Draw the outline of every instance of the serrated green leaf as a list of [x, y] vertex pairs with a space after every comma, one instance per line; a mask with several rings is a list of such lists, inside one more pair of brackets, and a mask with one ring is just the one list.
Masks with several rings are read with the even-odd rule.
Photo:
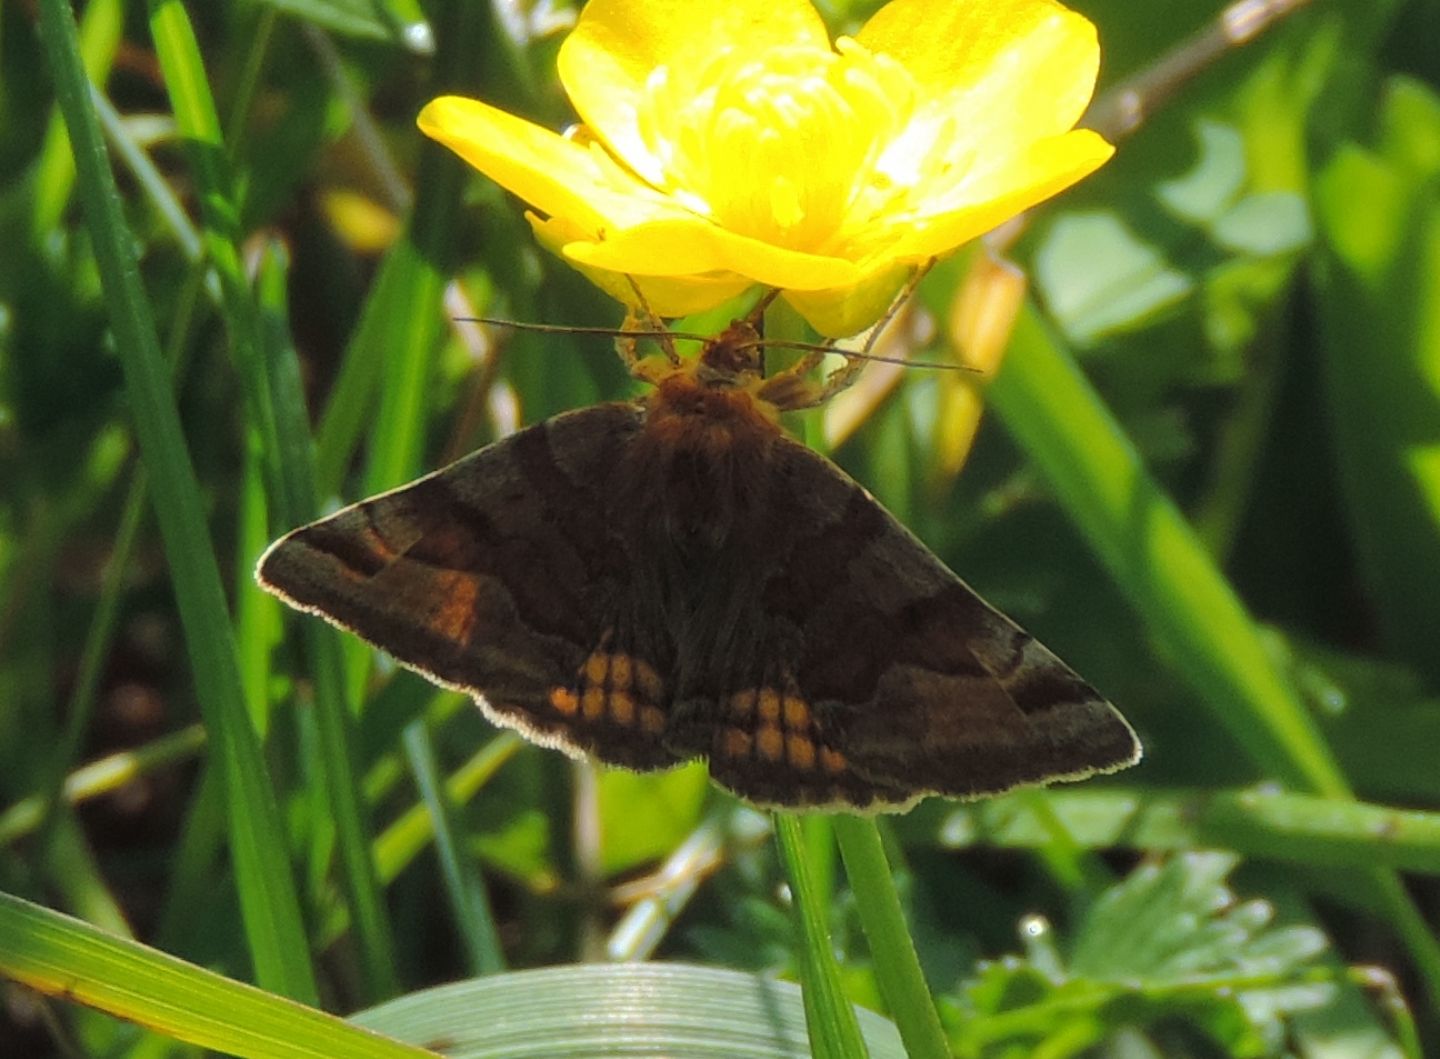
[[955, 1036], [962, 1054], [994, 1054], [992, 1047], [1005, 1039], [1025, 1040], [1037, 1055], [1069, 1056], [1126, 1024], [1147, 1026], [1177, 1015], [1204, 1029], [1233, 1056], [1269, 1054], [1284, 1036], [1284, 1020], [1291, 1014], [1320, 1007], [1335, 994], [1327, 976], [1305, 977], [1301, 974], [1327, 946], [1323, 934], [1308, 925], [1271, 929], [1275, 911], [1265, 901], [1236, 902], [1224, 880], [1239, 859], [1223, 853], [1186, 853], [1159, 863], [1145, 863], [1103, 894], [1082, 919], [1066, 962], [1045, 921], [1031, 916], [1020, 925], [1028, 954], [987, 964], [962, 990], [961, 999], [968, 1016]]

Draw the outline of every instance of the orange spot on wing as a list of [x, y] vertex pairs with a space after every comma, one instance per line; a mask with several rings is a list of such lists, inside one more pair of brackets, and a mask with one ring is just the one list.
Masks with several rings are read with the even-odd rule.
[[636, 704], [633, 697], [625, 691], [612, 690], [608, 700], [610, 716], [615, 723], [624, 726], [630, 726], [635, 722]]
[[572, 689], [556, 687], [551, 690], [549, 697], [551, 705], [559, 712], [568, 716], [573, 716], [579, 709], [579, 699]]
[[759, 716], [764, 724], [775, 724], [779, 722], [781, 711], [781, 696], [777, 690], [767, 687], [760, 690], [757, 701]]
[[659, 708], [649, 705], [641, 705], [639, 713], [641, 730], [650, 735], [659, 735], [665, 729], [665, 715]]
[[587, 659], [583, 670], [585, 682], [598, 687], [604, 687], [609, 669], [609, 656], [600, 652], [596, 652]]
[[843, 754], [829, 747], [821, 746], [819, 755], [821, 766], [827, 773], [836, 774], [846, 771], [847, 761]]
[[652, 702], [659, 702], [663, 694], [663, 682], [660, 676], [653, 666], [638, 658], [633, 660], [634, 684], [642, 699]]
[[804, 700], [794, 695], [786, 695], [783, 701], [784, 722], [786, 727], [792, 729], [800, 729], [808, 727], [810, 723], [810, 717], [808, 707]]
[[452, 642], [463, 643], [469, 638], [470, 630], [475, 620], [479, 582], [475, 577], [456, 573], [442, 577], [440, 602], [431, 613], [429, 621], [430, 631], [437, 633]]
[[581, 707], [585, 719], [593, 721], [599, 719], [605, 713], [605, 692], [602, 686], [592, 686], [585, 689], [581, 698]]
[[786, 737], [787, 756], [790, 764], [801, 770], [809, 770], [814, 767], [816, 759], [816, 751], [815, 744], [809, 739], [803, 736], [792, 733]]
[[756, 736], [756, 744], [761, 755], [768, 761], [777, 762], [784, 756], [785, 740], [779, 728], [767, 725], [759, 730]]
[[720, 754], [727, 758], [749, 758], [753, 745], [751, 734], [740, 728], [734, 727], [729, 727], [723, 730], [720, 748]]
[[630, 656], [623, 654], [615, 654], [610, 656], [609, 680], [611, 689], [619, 691], [629, 691], [633, 681], [633, 668]]
[[729, 701], [730, 709], [733, 714], [742, 719], [748, 719], [751, 715], [755, 708], [757, 693], [756, 689], [750, 688], [732, 694]]

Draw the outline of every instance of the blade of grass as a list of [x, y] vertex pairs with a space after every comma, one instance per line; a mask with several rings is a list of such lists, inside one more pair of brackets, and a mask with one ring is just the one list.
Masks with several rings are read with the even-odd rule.
[[[1262, 642], [1255, 623], [1181, 513], [1148, 474], [1132, 445], [1032, 302], [1021, 311], [1004, 368], [989, 389], [989, 398], [1005, 425], [1041, 469], [1068, 513], [1183, 675], [1260, 767], [1293, 788], [1341, 800], [1351, 799], [1349, 787], [1310, 714]], [[1365, 872], [1369, 888], [1409, 949], [1434, 998], [1440, 1001], [1440, 947], [1393, 872]]]
[[[435, 818], [427, 802], [423, 801], [407, 811], [380, 834], [375, 843], [376, 857], [382, 881], [389, 884], [417, 857], [434, 834]], [[459, 806], [472, 798], [508, 760], [526, 745], [517, 735], [509, 731], [500, 733], [450, 776], [444, 785], [448, 804]], [[340, 906], [318, 931], [321, 947], [327, 946], [342, 933], [348, 923], [347, 910]], [[487, 959], [487, 966], [503, 962], [503, 952], [497, 947], [493, 960]]]
[[[520, 971], [426, 989], [356, 1015], [354, 1021], [406, 1040], [444, 1041], [454, 1057], [588, 1059], [600, 1056], [660, 1056], [693, 1059], [809, 1059], [803, 1003], [798, 986], [765, 975], [665, 961], [621, 964], [580, 964]], [[878, 1059], [897, 1059], [905, 1054], [892, 1024], [875, 1014], [861, 1010], [858, 1017], [866, 1040]]]
[[1032, 303], [1020, 312], [1009, 353], [988, 397], [1007, 427], [1046, 474], [1047, 480], [1086, 538], [1194, 687], [1200, 690], [1221, 721], [1261, 768], [1291, 787], [1346, 798], [1349, 790], [1315, 723], [1265, 649], [1252, 620], [1178, 510], [1146, 472], [1136, 452], [1071, 359], [1067, 357]]
[[414, 1059], [437, 1054], [355, 1027], [338, 1018], [219, 975], [140, 944], [109, 935], [88, 924], [0, 892], [0, 972], [46, 994], [74, 1000], [184, 1042], [254, 1059]]
[[[1114, 787], [1043, 791], [1049, 813], [1083, 849], [1121, 848], [1142, 851], [1224, 848], [1255, 858], [1285, 861], [1302, 866], [1381, 867], [1440, 876], [1440, 813], [1405, 809], [1258, 789], [1224, 790]], [[935, 818], [931, 839], [946, 849], [988, 845], [1015, 848], [1039, 848], [1051, 842], [1053, 823], [1035, 812], [1037, 800], [1019, 792], [999, 798], [949, 807]]]
[[[1440, 540], [1440, 474], [1435, 427], [1440, 391], [1440, 300], [1435, 293], [1436, 264], [1440, 261], [1440, 198], [1435, 189], [1440, 166], [1428, 145], [1440, 128], [1434, 91], [1399, 80], [1390, 86], [1379, 122], [1391, 147], [1382, 154], [1347, 145], [1319, 175], [1314, 202], [1324, 241], [1314, 298], [1319, 325], [1326, 407], [1347, 521], [1373, 596], [1371, 601], [1386, 643], [1434, 684], [1440, 681], [1440, 652], [1436, 651], [1435, 630], [1440, 627], [1440, 566], [1434, 559]], [[1409, 162], [1402, 147], [1408, 136], [1425, 145], [1411, 150], [1425, 162]]]
[[[436, 352], [442, 328], [444, 288], [446, 284], [466, 168], [451, 152], [428, 140], [421, 147], [414, 204], [403, 235], [390, 252], [382, 268], [382, 279], [363, 311], [359, 337], [367, 342], [347, 349], [346, 362], [358, 357], [363, 364], [378, 364], [380, 405], [374, 419], [365, 478], [367, 494], [394, 487], [415, 475], [421, 464]], [[448, 9], [448, 23], [437, 27], [434, 91], [449, 91], [466, 83], [474, 56], [483, 48], [489, 17], [484, 4], [458, 4]], [[321, 465], [331, 474], [348, 462], [345, 451], [358, 439], [354, 410], [343, 410], [350, 427], [331, 436], [322, 432], [322, 441], [337, 449], [322, 457]], [[358, 393], [363, 396], [370, 387], [358, 384]]]
[[[358, 777], [352, 716], [345, 703], [343, 653], [335, 630], [322, 622], [306, 620], [301, 625], [314, 684], [316, 725], [321, 746], [320, 771], [325, 785], [328, 814], [335, 827], [343, 880], [353, 913], [371, 994], [383, 997], [398, 992], [392, 935], [378, 881]], [[284, 513], [298, 523], [318, 516], [311, 442], [299, 366], [287, 328], [286, 279], [288, 270], [283, 248], [272, 242], [262, 257], [260, 277], [261, 322], [269, 384], [276, 413], [277, 436], [272, 441], [281, 452], [290, 500]]]
[[151, 494], [170, 566], [199, 699], [226, 789], [231, 849], [237, 873], [251, 882], [242, 891], [242, 914], [258, 978], [280, 993], [313, 1000], [316, 988], [274, 792], [245, 705], [234, 639], [215, 555], [207, 535], [204, 512], [148, 302], [140, 282], [134, 242], [128, 231], [80, 60], [73, 17], [63, 0], [43, 0], [39, 9], [43, 41], [75, 153], [78, 182], [123, 370], [137, 438], [151, 477]]
[[[424, 803], [415, 806], [403, 814], [385, 830], [377, 841], [377, 857], [381, 863], [383, 879], [393, 880], [423, 848], [434, 832], [434, 818]], [[451, 805], [462, 805], [474, 797], [499, 769], [525, 747], [525, 742], [511, 731], [501, 731], [450, 776], [446, 784], [446, 797]]]
[[853, 1008], [844, 995], [826, 922], [827, 906], [815, 891], [806, 859], [805, 845], [798, 818], [791, 813], [775, 812], [772, 818], [781, 860], [789, 877], [797, 929], [798, 956], [807, 1027], [813, 1054], [819, 1059], [854, 1059], [868, 1055]]
[[[36, 200], [32, 213], [32, 235], [41, 239], [57, 227], [70, 201], [75, 181], [74, 157], [62, 117], [57, 111], [50, 118], [35, 168], [34, 183]], [[99, 0], [86, 5], [79, 24], [79, 37], [82, 60], [91, 82], [100, 85], [106, 83], [123, 31], [123, 5], [117, 0]]]
[[911, 1059], [946, 1059], [951, 1053], [913, 944], [874, 818], [838, 813], [831, 819], [875, 967], [875, 976]]
[[104, 662], [108, 656], [116, 625], [123, 584], [146, 509], [146, 490], [144, 469], [141, 465], [134, 472], [101, 586], [95, 610], [81, 654], [78, 674], [66, 707], [64, 727], [39, 790], [39, 799], [44, 811], [37, 830], [44, 836], [54, 816], [61, 810], [67, 775], [80, 751], [94, 712]]
[[[251, 290], [241, 261], [240, 203], [217, 112], [188, 14], [178, 0], [149, 0], [150, 28], [173, 109], [200, 193], [206, 254], [219, 278], [227, 324], [252, 426], [257, 430], [273, 521], [286, 529], [317, 515], [309, 432], [294, 357], [285, 328], [284, 269], [272, 255], [262, 278], [270, 302], [263, 311]], [[316, 720], [323, 746], [317, 766], [328, 796], [329, 818], [335, 827], [343, 886], [356, 911], [354, 917], [368, 991], [373, 998], [398, 991], [390, 932], [373, 867], [354, 774], [350, 714], [343, 703], [340, 654], [332, 631], [315, 623], [306, 623], [306, 640], [314, 663]], [[268, 644], [246, 645], [249, 650], [267, 650]]]
[[218, 770], [213, 763], [203, 763], [187, 807], [180, 835], [171, 857], [171, 869], [166, 888], [163, 912], [155, 936], [157, 945], [170, 951], [185, 952], [188, 944], [215, 915], [218, 903], [215, 899], [217, 888], [228, 895], [230, 882], [222, 862], [225, 819], [224, 795]]
[[69, 908], [88, 923], [122, 937], [129, 938], [134, 936], [116, 897], [110, 892], [88, 838], [67, 806], [60, 810], [54, 825], [51, 845], [46, 850], [47, 868], [63, 906]]
[[[195, 756], [206, 743], [203, 726], [193, 725], [138, 747], [108, 755], [76, 769], [65, 778], [62, 787], [64, 800], [72, 806], [115, 792], [133, 780], [142, 778], [153, 772]], [[35, 794], [16, 802], [0, 814], [0, 847], [10, 844], [39, 828], [46, 805], [42, 795]]]
[[404, 731], [405, 750], [433, 831], [436, 852], [448, 898], [456, 914], [460, 937], [472, 974], [483, 975], [505, 970], [504, 957], [484, 883], [472, 859], [463, 856], [453, 822], [453, 811], [435, 757], [431, 740], [420, 736], [427, 731], [422, 722], [409, 724]]

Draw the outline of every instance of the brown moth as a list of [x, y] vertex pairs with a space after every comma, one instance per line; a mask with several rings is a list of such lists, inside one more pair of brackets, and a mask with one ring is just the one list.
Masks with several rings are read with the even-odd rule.
[[258, 582], [285, 601], [353, 632], [432, 680], [473, 695], [488, 718], [547, 746], [631, 769], [653, 770], [704, 757], [714, 781], [745, 799], [768, 806], [898, 810], [929, 794], [966, 798], [1123, 768], [1141, 756], [1136, 736], [1118, 712], [1048, 650], [987, 604], [845, 472], [781, 432], [778, 411], [816, 402], [816, 387], [793, 372], [764, 378], [754, 326], [738, 321], [687, 364], [674, 357], [662, 371], [631, 363], [656, 388], [639, 402], [607, 403], [556, 416], [499, 441], [433, 474], [294, 531], [271, 546], [258, 564]]

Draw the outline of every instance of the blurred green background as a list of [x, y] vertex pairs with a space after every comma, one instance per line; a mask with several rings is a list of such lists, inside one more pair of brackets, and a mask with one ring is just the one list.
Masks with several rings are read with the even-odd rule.
[[[92, 0], [76, 11], [148, 304], [164, 349], [233, 628], [237, 672], [212, 626], [213, 669], [187, 640], [177, 600], [190, 599], [149, 501], [167, 502], [173, 470], [140, 460], [136, 403], [100, 284], [108, 266], [86, 221], [34, 2], [0, 6], [0, 890], [340, 1012], [472, 973], [598, 958], [655, 957], [794, 974], [795, 946], [766, 819], [732, 803], [694, 767], [661, 776], [599, 775], [491, 729], [469, 705], [286, 612], [254, 588], [250, 571], [265, 542], [322, 510], [393, 485], [553, 412], [637, 392], [602, 339], [478, 329], [455, 316], [614, 326], [619, 309], [534, 244], [517, 204], [416, 133], [417, 109], [442, 90], [477, 96], [559, 129], [572, 120], [552, 60], [575, 11], [566, 3], [283, 0], [189, 5], [203, 62], [187, 55], [174, 3]], [[955, 380], [915, 370], [871, 404], [834, 456], [994, 604], [1035, 633], [1121, 707], [1147, 746], [1141, 766], [1103, 781], [965, 806], [933, 801], [884, 825], [925, 967], [956, 1051], [977, 1055], [1411, 1055], [1440, 1025], [1440, 402], [1440, 10], [1433, 0], [1316, 0], [1167, 93], [1099, 174], [1036, 213], [1008, 254], [1029, 276], [1030, 294], [963, 474], [946, 459]], [[159, 1056], [185, 1050], [136, 1027], [0, 982], [0, 1053]], [[1224, 6], [1195, 0], [1087, 0], [1105, 52], [1100, 95], [1140, 83]], [[225, 852], [271, 804], [316, 975], [255, 950], [239, 915], [276, 862]], [[806, 823], [850, 996], [881, 1007], [843, 874], [822, 822]], [[941, 357], [969, 257], [935, 270], [909, 322], [925, 360]], [[264, 763], [214, 728], [227, 694], [248, 714]], [[835, 30], [854, 29], [877, 4], [821, 3]], [[204, 141], [206, 82], [224, 135]]]

